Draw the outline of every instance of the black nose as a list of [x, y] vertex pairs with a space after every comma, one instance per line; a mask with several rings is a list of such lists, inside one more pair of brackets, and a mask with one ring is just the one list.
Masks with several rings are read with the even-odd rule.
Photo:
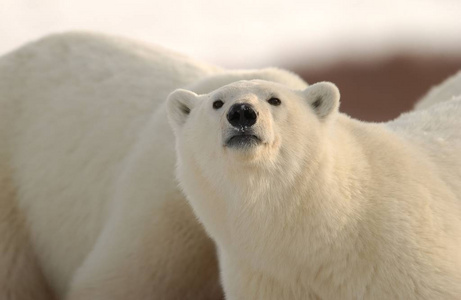
[[251, 105], [246, 103], [237, 103], [232, 106], [227, 114], [227, 118], [230, 124], [235, 127], [249, 127], [253, 126], [256, 122], [257, 118], [257, 114]]

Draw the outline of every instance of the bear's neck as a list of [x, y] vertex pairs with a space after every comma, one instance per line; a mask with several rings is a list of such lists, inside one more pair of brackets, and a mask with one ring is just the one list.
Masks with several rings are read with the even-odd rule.
[[[367, 262], [366, 255], [371, 250], [362, 242], [370, 237], [363, 238], [363, 233], [372, 236], [376, 234], [376, 228], [363, 228], [363, 219], [369, 217], [367, 213], [371, 187], [370, 178], [376, 176], [369, 160], [370, 155], [377, 150], [367, 145], [376, 141], [366, 139], [377, 134], [390, 134], [377, 125], [360, 123], [341, 115], [331, 132], [325, 150], [320, 153], [315, 164], [309, 159], [303, 159], [301, 169], [309, 171], [299, 173], [292, 181], [291, 186], [283, 186], [273, 174], [266, 176], [262, 173], [250, 175], [242, 185], [246, 187], [243, 193], [234, 192], [232, 199], [226, 199], [227, 203], [239, 203], [240, 207], [236, 208], [235, 213], [231, 209], [229, 221], [233, 223], [231, 231], [232, 240], [224, 245], [218, 245], [225, 260], [243, 268], [241, 276], [249, 270], [262, 281], [267, 280], [277, 283], [291, 291], [297, 288], [300, 293], [308, 292], [298, 279], [315, 287], [314, 291], [333, 286], [338, 282], [348, 281], [347, 285], [361, 285], [362, 276], [372, 276], [375, 266]], [[360, 277], [344, 278], [344, 274], [361, 274]], [[382, 180], [374, 177], [375, 183]], [[293, 287], [292, 282], [300, 283]]]
[[[316, 158], [320, 163], [301, 167], [309, 171], [297, 175], [290, 186], [284, 186], [275, 178], [263, 174], [251, 175], [241, 185], [246, 187], [243, 193], [235, 193], [225, 201], [231, 203], [228, 222], [231, 228], [229, 242], [218, 243], [223, 269], [241, 274], [227, 278], [243, 278], [250, 273], [248, 281], [239, 283], [259, 285], [259, 291], [273, 287], [273, 295], [293, 295], [288, 297], [310, 293], [333, 299], [356, 298], [361, 295], [371, 295], [380, 291], [393, 292], [393, 287], [405, 288], [420, 274], [434, 272], [424, 266], [424, 252], [419, 253], [412, 245], [417, 245], [423, 249], [431, 249], [431, 241], [418, 238], [418, 229], [433, 233], [443, 232], [443, 220], [434, 220], [429, 204], [420, 209], [422, 200], [427, 198], [424, 187], [416, 188], [410, 198], [401, 187], [410, 186], [434, 177], [433, 172], [418, 158], [419, 152], [381, 125], [361, 123], [340, 115], [323, 152]], [[235, 283], [224, 281], [226, 286], [231, 286]], [[388, 282], [387, 286], [379, 286], [383, 282]], [[389, 266], [389, 260], [393, 260], [393, 266]], [[264, 299], [280, 299], [275, 296]], [[304, 165], [310, 161], [304, 158]], [[408, 297], [414, 296], [410, 290]]]
[[337, 125], [329, 131], [329, 137], [323, 151], [314, 159], [308, 155], [299, 161], [301, 171], [289, 180], [280, 177], [284, 173], [252, 172], [247, 173], [238, 185], [244, 189], [236, 189], [233, 193], [225, 192], [232, 199], [226, 199], [226, 203], [236, 204], [234, 213], [230, 205], [230, 220], [235, 220], [232, 229], [232, 240], [228, 245], [240, 256], [246, 257], [253, 262], [260, 260], [261, 268], [268, 259], [275, 261], [280, 259], [281, 265], [286, 265], [291, 260], [296, 264], [301, 241], [306, 243], [301, 246], [303, 259], [307, 261], [318, 256], [312, 264], [328, 259], [328, 253], [333, 243], [345, 244], [354, 242], [356, 230], [354, 230], [361, 211], [368, 178], [368, 164], [360, 144], [355, 139], [350, 130], [359, 130], [359, 124], [345, 116], [339, 116]]

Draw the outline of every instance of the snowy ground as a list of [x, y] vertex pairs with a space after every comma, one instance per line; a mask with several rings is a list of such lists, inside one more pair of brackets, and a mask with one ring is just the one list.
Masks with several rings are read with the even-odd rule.
[[304, 64], [313, 64], [337, 57], [361, 58], [380, 56], [390, 51], [408, 50], [426, 53], [436, 52], [457, 53], [461, 48], [461, 1], [457, 0], [320, 0], [316, 1], [236, 0], [229, 1], [195, 0], [146, 0], [142, 1], [136, 0], [0, 0], [0, 55], [26, 42], [52, 32], [76, 29], [93, 30], [118, 34], [162, 45], [210, 62], [230, 67], [258, 67], [267, 65], [292, 64], [302, 60]]

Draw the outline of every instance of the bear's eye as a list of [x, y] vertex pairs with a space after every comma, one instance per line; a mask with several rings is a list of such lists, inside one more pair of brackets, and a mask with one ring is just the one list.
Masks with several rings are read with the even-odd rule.
[[279, 106], [281, 104], [281, 100], [277, 98], [273, 97], [267, 100], [269, 104], [273, 105], [274, 106]]
[[222, 107], [224, 104], [225, 103], [221, 100], [217, 100], [213, 102], [213, 107], [214, 109], [218, 109]]

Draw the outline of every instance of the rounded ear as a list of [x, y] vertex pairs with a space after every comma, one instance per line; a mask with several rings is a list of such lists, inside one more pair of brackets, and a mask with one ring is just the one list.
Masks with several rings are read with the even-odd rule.
[[168, 117], [173, 129], [177, 130], [183, 126], [190, 112], [196, 103], [196, 99], [198, 95], [190, 91], [182, 89], [177, 89], [168, 96], [167, 103], [167, 111]]
[[311, 106], [314, 111], [320, 119], [325, 119], [331, 114], [338, 111], [339, 105], [340, 93], [338, 88], [333, 83], [327, 82], [320, 82], [310, 86], [303, 91], [303, 93], [308, 102]]

